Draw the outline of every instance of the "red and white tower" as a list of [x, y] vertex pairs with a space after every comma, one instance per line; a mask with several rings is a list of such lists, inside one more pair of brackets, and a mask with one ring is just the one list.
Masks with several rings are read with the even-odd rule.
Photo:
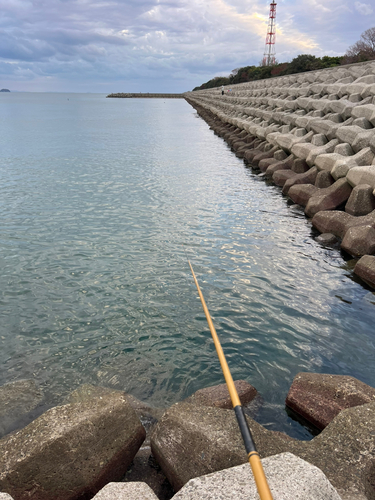
[[270, 10], [268, 27], [266, 39], [265, 49], [263, 61], [263, 66], [270, 66], [275, 64], [276, 62], [275, 42], [276, 36], [276, 2], [273, 1], [270, 5]]

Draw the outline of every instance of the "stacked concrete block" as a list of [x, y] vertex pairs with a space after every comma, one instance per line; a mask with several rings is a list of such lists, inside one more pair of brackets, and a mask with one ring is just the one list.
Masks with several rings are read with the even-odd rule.
[[[258, 168], [278, 185], [283, 187], [283, 193], [304, 206], [307, 215], [314, 218], [319, 212], [329, 210], [335, 212], [335, 217], [340, 220], [340, 212], [345, 211], [356, 219], [372, 213], [375, 206], [375, 61], [361, 63], [235, 85], [226, 88], [223, 96], [219, 88], [186, 93], [185, 97], [210, 124], [213, 129], [228, 140], [223, 131], [228, 129], [230, 137], [241, 132], [241, 143], [232, 148], [254, 168]], [[352, 247], [344, 242], [345, 234], [340, 235], [344, 244], [342, 248], [354, 256], [362, 256], [361, 252], [372, 252], [372, 231], [375, 227], [358, 229], [362, 225], [359, 220], [353, 223], [355, 238], [346, 237], [350, 241], [355, 241]], [[371, 241], [357, 243], [361, 238], [367, 238]]]

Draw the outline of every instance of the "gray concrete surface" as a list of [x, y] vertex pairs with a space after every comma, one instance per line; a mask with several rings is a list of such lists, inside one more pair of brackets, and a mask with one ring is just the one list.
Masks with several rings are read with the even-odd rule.
[[[284, 453], [261, 460], [274, 500], [341, 500], [341, 498], [321, 470], [314, 466], [290, 453]], [[255, 500], [259, 499], [254, 479], [249, 465], [245, 464], [190, 480], [173, 498], [173, 500]]]
[[152, 490], [146, 483], [140, 482], [128, 482], [126, 483], [109, 483], [93, 497], [93, 500], [158, 500], [158, 498]]

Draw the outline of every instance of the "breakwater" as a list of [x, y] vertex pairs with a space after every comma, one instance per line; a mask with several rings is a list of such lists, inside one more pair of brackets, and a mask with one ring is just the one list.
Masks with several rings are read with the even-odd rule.
[[[71, 393], [64, 404], [50, 409], [25, 427], [0, 439], [0, 500], [66, 500], [91, 499], [103, 486], [116, 489], [106, 495], [99, 493], [95, 500], [125, 498], [154, 500], [217, 498], [223, 493], [223, 475], [234, 473], [233, 467], [248, 462], [226, 384], [200, 389], [188, 398], [164, 410], [151, 407], [123, 391], [85, 384]], [[267, 429], [250, 417], [261, 402], [256, 389], [246, 381], [238, 380], [235, 384], [261, 458], [273, 457], [281, 462], [283, 468], [275, 475], [266, 470], [275, 499], [293, 500], [297, 489], [303, 491], [302, 500], [367, 500], [374, 500], [373, 471], [375, 412], [375, 389], [352, 377], [305, 373], [299, 373], [295, 378], [287, 396], [286, 404], [324, 431], [309, 442], [292, 439], [285, 434]], [[3, 416], [18, 404], [21, 411], [25, 396], [36, 384], [31, 380], [0, 387], [0, 401], [11, 402], [1, 407]], [[251, 474], [244, 479], [235, 475], [222, 498], [258, 499]], [[191, 479], [196, 478], [204, 483], [217, 471], [208, 496], [192, 487]], [[285, 483], [285, 470], [289, 461], [287, 457], [295, 462], [288, 475], [291, 479]], [[239, 484], [241, 496], [233, 495], [232, 491]], [[134, 487], [147, 491], [135, 495]], [[330, 495], [321, 493], [328, 486]], [[30, 405], [38, 401], [28, 397]], [[243, 497], [243, 483], [248, 485]], [[318, 493], [309, 490], [314, 484]], [[119, 495], [125, 488], [127, 495]], [[309, 472], [312, 466], [314, 479]]]
[[107, 95], [107, 98], [168, 98], [175, 99], [184, 98], [184, 94], [159, 93], [114, 93]]
[[184, 95], [186, 99], [210, 125], [214, 131], [223, 137], [240, 156], [253, 167], [259, 169], [264, 177], [272, 180], [295, 203], [303, 206], [306, 216], [312, 219], [313, 226], [321, 233], [320, 240], [324, 245], [339, 241], [342, 250], [358, 260], [353, 272], [375, 289], [375, 190], [375, 61], [235, 85], [225, 90], [223, 95], [220, 88], [191, 92]]

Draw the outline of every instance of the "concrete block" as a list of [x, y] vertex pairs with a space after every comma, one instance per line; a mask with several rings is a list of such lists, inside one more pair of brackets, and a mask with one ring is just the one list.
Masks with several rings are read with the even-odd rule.
[[[185, 402], [202, 406], [217, 407], [225, 409], [232, 409], [232, 403], [226, 383], [217, 385], [201, 389], [197, 391], [185, 400]], [[238, 380], [234, 382], [235, 386], [242, 405], [246, 405], [252, 401], [257, 395], [257, 390], [249, 383], [243, 380]]]
[[337, 243], [338, 239], [336, 236], [331, 233], [324, 233], [314, 238], [316, 239], [314, 240], [323, 245], [331, 245]]
[[268, 167], [271, 165], [279, 165], [285, 163], [281, 161], [281, 162], [273, 158], [265, 158], [261, 160], [260, 160], [258, 164], [258, 168], [263, 172], [267, 171]]
[[374, 154], [375, 154], [375, 132], [374, 135], [370, 140], [369, 145]]
[[339, 123], [334, 123], [330, 120], [316, 119], [310, 123], [311, 130], [318, 134], [323, 134], [330, 140], [336, 138], [337, 130], [343, 126], [345, 122]]
[[347, 232], [346, 232], [341, 244], [341, 248], [354, 257], [356, 257], [375, 253], [375, 229], [370, 225], [362, 225], [358, 226], [350, 227]]
[[0, 500], [13, 500], [13, 496], [12, 498], [9, 494], [5, 493], [0, 493]]
[[324, 189], [320, 189], [311, 196], [306, 206], [305, 212], [308, 217], [313, 217], [316, 213], [320, 211], [333, 210], [337, 208], [347, 201], [351, 193], [352, 189], [351, 187], [345, 179], [340, 179], [329, 187]]
[[289, 169], [285, 170], [277, 170], [277, 171], [273, 173], [272, 178], [273, 182], [277, 185], [282, 187], [288, 179], [293, 178], [296, 174], [296, 173]]
[[351, 125], [349, 126], [343, 126], [337, 129], [336, 134], [340, 141], [349, 143], [353, 147], [354, 152], [358, 152], [362, 149], [367, 147], [370, 145], [370, 141], [374, 136], [373, 130], [365, 130], [357, 126]]
[[303, 173], [296, 174], [295, 176], [288, 179], [285, 183], [282, 191], [284, 195], [288, 194], [289, 190], [293, 185], [300, 184], [310, 184], [314, 185], [316, 181], [317, 173], [317, 169], [314, 167]]
[[353, 187], [362, 184], [366, 184], [370, 185], [375, 190], [375, 165], [371, 165], [369, 166], [365, 166], [355, 167], [350, 169], [346, 177], [348, 183]]
[[[350, 376], [303, 372], [299, 372], [295, 377], [286, 398], [286, 405], [318, 428], [322, 430], [344, 409], [369, 403], [375, 401], [375, 389], [355, 378]], [[332, 233], [330, 236], [336, 238]]]
[[367, 105], [363, 105], [355, 107], [352, 112], [352, 116], [358, 118], [363, 117], [365, 118], [374, 125], [375, 125], [375, 105], [373, 104], [365, 104]]
[[38, 484], [36, 498], [47, 500], [54, 500], [62, 498], [66, 500], [87, 497], [96, 493], [104, 483], [121, 479], [129, 466], [145, 438], [146, 433], [137, 415], [124, 394], [114, 391], [99, 397], [93, 397], [79, 403], [74, 403], [52, 408], [21, 430], [5, 437], [0, 442], [0, 489], [8, 492], [19, 500], [30, 498], [30, 494]]
[[287, 155], [283, 150], [279, 149], [273, 155], [273, 156], [276, 160], [281, 161], [285, 160], [288, 156]]
[[355, 218], [347, 213], [342, 211], [320, 211], [313, 217], [312, 221], [312, 225], [319, 231], [323, 234], [327, 233], [331, 233], [342, 239], [349, 226]]
[[140, 482], [121, 482], [115, 483], [111, 482], [113, 483], [109, 483], [94, 496], [92, 500], [158, 500], [158, 498], [150, 487], [146, 483]]
[[359, 259], [354, 269], [354, 273], [366, 282], [370, 286], [375, 289], [375, 256], [365, 255]]
[[276, 139], [277, 144], [284, 150], [290, 152], [294, 144], [301, 143], [305, 143], [309, 142], [312, 138], [314, 134], [312, 131], [302, 135], [300, 133], [292, 134], [280, 134]]
[[306, 162], [306, 161], [300, 158], [297, 158], [293, 160], [293, 163], [291, 169], [297, 174], [303, 173], [307, 172], [310, 168], [309, 164], [308, 166]]
[[288, 192], [288, 196], [291, 198], [294, 203], [304, 206], [306, 206], [309, 200], [319, 189], [315, 185], [309, 184], [296, 184], [291, 186]]
[[361, 216], [366, 215], [372, 212], [375, 208], [375, 198], [373, 194], [373, 188], [366, 184], [362, 185], [359, 185], [354, 188], [351, 194], [345, 207], [345, 211], [350, 214], [354, 216]]
[[322, 171], [324, 170], [330, 172], [334, 166], [337, 161], [343, 159], [342, 155], [338, 154], [335, 151], [334, 153], [322, 154], [318, 156], [317, 157], [315, 161], [315, 166], [317, 167], [318, 171]]
[[316, 149], [318, 147], [310, 143], [297, 143], [292, 146], [291, 151], [293, 155], [301, 159], [306, 160], [312, 150]]
[[359, 126], [360, 128], [367, 129], [373, 129], [373, 126], [370, 121], [369, 122], [366, 118], [362, 117], [363, 118], [358, 118], [353, 121], [353, 125], [355, 126]]
[[334, 139], [324, 145], [311, 150], [309, 154], [306, 159], [306, 163], [310, 166], [314, 166], [317, 157], [321, 154], [323, 154], [332, 153], [339, 142], [337, 139]]
[[311, 143], [315, 146], [324, 146], [328, 141], [325, 135], [323, 134], [317, 134], [313, 136]]
[[354, 155], [353, 156], [345, 157], [338, 158], [331, 170], [331, 174], [336, 180], [347, 175], [350, 169], [359, 166], [363, 166], [370, 165], [374, 159], [374, 155], [371, 149], [368, 147], [363, 149]]
[[[337, 492], [321, 470], [314, 466], [290, 453], [282, 453], [277, 455], [263, 459], [262, 463], [272, 495], [274, 500], [331, 500], [342, 500]], [[255, 500], [259, 499], [254, 479], [249, 464], [244, 464], [239, 466], [192, 479], [174, 496], [172, 500], [219, 500]]]
[[354, 155], [354, 152], [350, 144], [346, 143], [341, 143], [337, 145], [334, 151], [334, 153], [336, 153], [343, 156], [350, 156]]
[[315, 185], [317, 188], [322, 189], [327, 188], [332, 185], [335, 181], [334, 179], [328, 171], [324, 171], [319, 172], [316, 178]]

